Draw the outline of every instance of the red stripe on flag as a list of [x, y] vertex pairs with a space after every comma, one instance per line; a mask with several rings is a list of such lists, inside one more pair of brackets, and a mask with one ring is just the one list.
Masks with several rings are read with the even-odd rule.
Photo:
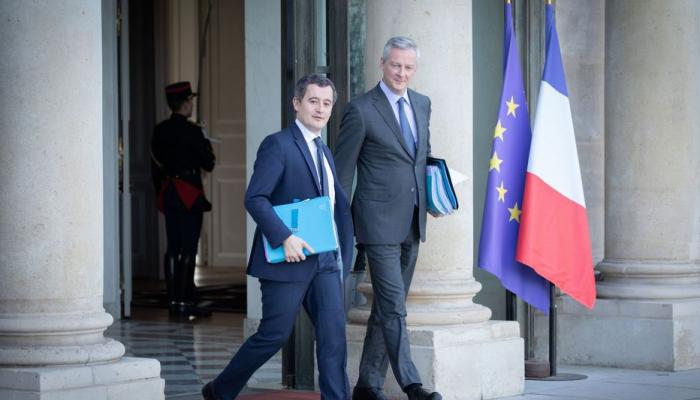
[[528, 172], [526, 178], [524, 197], [516, 256], [516, 260], [533, 268], [537, 273], [557, 286], [564, 292], [590, 309], [595, 305], [596, 293], [586, 208], [564, 196], [535, 175]]

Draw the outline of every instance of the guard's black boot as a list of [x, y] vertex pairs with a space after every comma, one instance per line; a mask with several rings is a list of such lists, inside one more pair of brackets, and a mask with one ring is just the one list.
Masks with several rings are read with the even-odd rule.
[[178, 261], [178, 256], [166, 253], [164, 257], [164, 271], [166, 280], [167, 296], [168, 307], [170, 316], [176, 314], [178, 309], [179, 299], [177, 295], [176, 272], [176, 268]]
[[193, 317], [207, 317], [211, 316], [211, 311], [196, 306], [195, 297], [194, 275], [196, 264], [196, 259], [195, 255], [182, 255], [180, 259], [180, 279], [178, 283], [182, 294], [180, 305], [182, 312]]
[[184, 270], [183, 261], [184, 257], [181, 255], [174, 258], [175, 261], [170, 280], [172, 284], [172, 295], [169, 310], [169, 315], [171, 319], [178, 320], [189, 320], [190, 318], [188, 308], [186, 304], [184, 295], [185, 291], [183, 287], [183, 276]]

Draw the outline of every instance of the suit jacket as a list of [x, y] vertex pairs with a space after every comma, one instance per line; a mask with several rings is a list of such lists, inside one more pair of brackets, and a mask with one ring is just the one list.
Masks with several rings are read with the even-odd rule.
[[[283, 263], [270, 264], [265, 259], [262, 235], [263, 233], [273, 247], [280, 246], [292, 233], [276, 214], [272, 207], [278, 205], [320, 196], [322, 191], [319, 186], [316, 168], [303, 135], [295, 123], [287, 128], [266, 137], [259, 147], [253, 173], [245, 197], [245, 207], [257, 224], [247, 271], [249, 275], [264, 279], [279, 281], [304, 281], [310, 279], [318, 265], [318, 255], [307, 256], [305, 261], [294, 263]], [[349, 200], [339, 182], [331, 152], [324, 145], [324, 153], [332, 171], [335, 181], [335, 199], [334, 216], [338, 233], [343, 264], [344, 275], [347, 275], [352, 260], [353, 228]]]
[[410, 153], [401, 133], [399, 124], [388, 101], [378, 84], [375, 88], [353, 100], [346, 107], [342, 121], [335, 154], [340, 181], [347, 193], [351, 193], [355, 170], [357, 168], [357, 183], [352, 203], [352, 211], [357, 241], [363, 244], [397, 244], [403, 241], [408, 235], [414, 213], [416, 192], [418, 192], [418, 220], [421, 241], [425, 241], [426, 213], [425, 175], [426, 159], [430, 154], [430, 137], [429, 124], [431, 108], [430, 98], [409, 89], [408, 94], [413, 109], [418, 139], [415, 160]]

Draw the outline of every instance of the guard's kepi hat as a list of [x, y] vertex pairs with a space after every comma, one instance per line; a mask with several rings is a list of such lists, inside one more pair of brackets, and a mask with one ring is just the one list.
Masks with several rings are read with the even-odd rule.
[[192, 90], [191, 85], [189, 81], [182, 81], [165, 86], [166, 98], [169, 103], [174, 103], [183, 101], [197, 95], [197, 93], [193, 93]]

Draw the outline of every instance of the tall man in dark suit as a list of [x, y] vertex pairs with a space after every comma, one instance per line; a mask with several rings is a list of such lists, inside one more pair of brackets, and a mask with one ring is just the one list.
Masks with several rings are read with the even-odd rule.
[[430, 153], [430, 139], [429, 124], [431, 106], [429, 98], [409, 89], [408, 85], [416, 70], [419, 52], [415, 43], [407, 37], [392, 37], [385, 45], [380, 62], [383, 77], [377, 86], [348, 104], [343, 117], [335, 155], [340, 179], [346, 192], [351, 192], [355, 170], [357, 168], [357, 184], [352, 204], [356, 239], [367, 254], [373, 289], [373, 302], [360, 364], [359, 378], [353, 393], [353, 400], [385, 399], [382, 390], [389, 362], [400, 386], [411, 400], [440, 400], [440, 394], [423, 390], [419, 374], [411, 358], [410, 345], [405, 322], [406, 312], [405, 301], [415, 267], [420, 240], [425, 241], [426, 217], [425, 170], [427, 157]]
[[[320, 138], [321, 131], [327, 123], [337, 96], [332, 81], [320, 75], [308, 75], [297, 83], [293, 102], [297, 119], [292, 125], [265, 138], [259, 147], [253, 173], [245, 197], [245, 207], [257, 224], [247, 272], [261, 280], [263, 318], [257, 332], [246, 341], [222, 373], [202, 389], [205, 399], [234, 399], [254, 372], [280, 349], [290, 335], [299, 308], [303, 305], [314, 324], [321, 396], [326, 400], [348, 400], [350, 391], [345, 369], [346, 362], [345, 320], [342, 282], [352, 258], [353, 230], [349, 201], [337, 178], [332, 155]], [[313, 253], [313, 249], [302, 239], [294, 235], [273, 210], [274, 206], [324, 195], [330, 196], [341, 252], [328, 252], [315, 255], [305, 255], [303, 249]], [[286, 262], [271, 264], [266, 261], [262, 234], [273, 247], [283, 246]]]

